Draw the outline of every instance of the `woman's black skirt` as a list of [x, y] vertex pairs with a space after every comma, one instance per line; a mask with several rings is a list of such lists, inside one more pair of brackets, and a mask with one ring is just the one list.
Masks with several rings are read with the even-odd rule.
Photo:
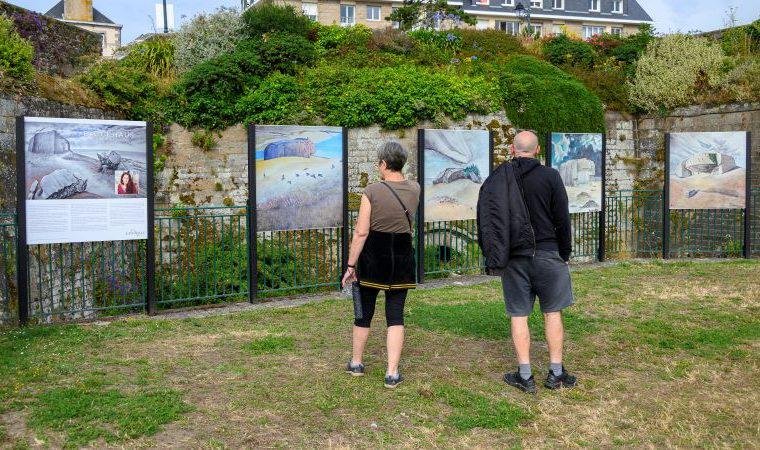
[[411, 233], [389, 233], [370, 230], [370, 231], [358, 261], [358, 278], [361, 286], [385, 290], [412, 289], [416, 287], [415, 271], [416, 267]]

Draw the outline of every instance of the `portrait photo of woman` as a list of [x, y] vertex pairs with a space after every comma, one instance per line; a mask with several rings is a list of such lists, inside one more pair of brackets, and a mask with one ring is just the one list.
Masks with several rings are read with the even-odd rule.
[[121, 172], [116, 172], [116, 195], [125, 195], [138, 194], [138, 183], [137, 174], [132, 174], [128, 171]]

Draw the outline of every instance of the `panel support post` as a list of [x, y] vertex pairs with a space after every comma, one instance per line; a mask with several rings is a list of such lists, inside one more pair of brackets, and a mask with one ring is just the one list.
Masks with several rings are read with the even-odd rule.
[[344, 127], [342, 129], [342, 166], [343, 178], [342, 182], [343, 202], [342, 218], [341, 237], [341, 250], [342, 254], [341, 269], [338, 282], [341, 283], [343, 274], [347, 271], [349, 253], [349, 245], [350, 241], [349, 230], [350, 221], [348, 207], [349, 209], [348, 198], [348, 129]]
[[602, 133], [601, 178], [601, 209], [599, 213], [599, 221], [598, 219], [599, 233], [598, 262], [603, 262], [605, 259], [606, 235], [606, 163], [607, 151], [606, 140], [607, 136], [606, 133]]
[[147, 174], [147, 227], [146, 256], [146, 294], [145, 307], [148, 314], [153, 316], [156, 312], [155, 297], [155, 259], [156, 255], [155, 246], [155, 229], [154, 190], [154, 177], [153, 126], [149, 121], [146, 125], [146, 152], [148, 165]]
[[25, 165], [25, 121], [23, 116], [16, 117], [16, 165], [17, 181], [16, 236], [17, 284], [18, 306], [19, 324], [23, 326], [28, 323], [29, 307], [28, 274], [28, 253], [26, 229], [26, 210]]
[[256, 185], [255, 166], [256, 162], [255, 151], [256, 144], [255, 139], [255, 125], [249, 124], [247, 129], [248, 133], [248, 146], [247, 150], [248, 166], [248, 197], [246, 210], [248, 247], [248, 279], [249, 285], [248, 294], [249, 302], [254, 303], [257, 297], [258, 286], [257, 253], [257, 229], [255, 212], [256, 206]]
[[665, 133], [665, 151], [664, 174], [664, 180], [662, 206], [663, 207], [662, 212], [662, 255], [663, 259], [669, 259], [670, 255], [670, 210], [669, 206], [670, 194], [670, 137], [670, 133]]
[[753, 212], [752, 207], [752, 198], [751, 177], [752, 161], [751, 157], [752, 149], [752, 145], [751, 132], [746, 132], [746, 188], [744, 218], [744, 237], [743, 254], [744, 258], [751, 258], [752, 254], [752, 237], [751, 220]]
[[424, 262], [425, 252], [424, 227], [425, 182], [424, 163], [424, 157], [425, 135], [424, 129], [418, 129], [417, 149], [418, 151], [417, 158], [418, 172], [418, 182], [420, 186], [420, 199], [418, 208], [417, 219], [417, 282], [421, 284], [424, 283], [424, 276], [425, 266]]

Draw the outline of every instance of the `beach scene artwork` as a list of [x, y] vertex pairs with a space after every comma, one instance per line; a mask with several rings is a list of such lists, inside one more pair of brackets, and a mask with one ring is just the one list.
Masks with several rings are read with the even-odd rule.
[[[25, 184], [27, 200], [134, 198], [145, 198], [147, 190], [146, 153], [146, 125], [142, 122], [103, 121], [78, 119], [55, 119], [26, 117], [25, 122]], [[138, 182], [137, 195], [116, 195], [114, 179], [116, 171], [132, 173]]]
[[669, 135], [670, 166], [669, 167], [670, 209], [742, 209], [746, 207], [746, 178], [747, 134], [743, 132], [690, 132], [688, 133], [673, 133]]
[[424, 130], [424, 218], [426, 222], [476, 219], [477, 203], [480, 187], [490, 173], [490, 136], [488, 131], [480, 130]]
[[596, 212], [601, 211], [603, 190], [603, 135], [599, 133], [551, 133], [551, 158], [550, 165], [559, 171], [562, 180], [567, 192], [570, 213]]
[[343, 130], [339, 127], [305, 126], [255, 126], [256, 211], [257, 229], [263, 231], [332, 228], [343, 226]]

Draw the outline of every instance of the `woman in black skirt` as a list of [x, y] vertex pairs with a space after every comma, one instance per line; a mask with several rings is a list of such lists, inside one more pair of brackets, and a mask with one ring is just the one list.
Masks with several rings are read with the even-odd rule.
[[415, 261], [412, 240], [413, 215], [419, 203], [420, 187], [418, 183], [405, 179], [402, 170], [407, 160], [407, 152], [398, 142], [387, 142], [378, 153], [378, 168], [381, 181], [367, 186], [361, 198], [359, 213], [349, 252], [348, 268], [343, 278], [343, 285], [359, 280], [363, 317], [355, 320], [353, 330], [353, 355], [347, 366], [347, 372], [355, 376], [364, 375], [363, 354], [368, 336], [378, 294], [381, 290], [385, 292], [385, 312], [388, 329], [387, 334], [388, 362], [384, 385], [389, 388], [395, 388], [403, 379], [398, 369], [404, 336], [403, 311], [408, 289], [415, 288]]

